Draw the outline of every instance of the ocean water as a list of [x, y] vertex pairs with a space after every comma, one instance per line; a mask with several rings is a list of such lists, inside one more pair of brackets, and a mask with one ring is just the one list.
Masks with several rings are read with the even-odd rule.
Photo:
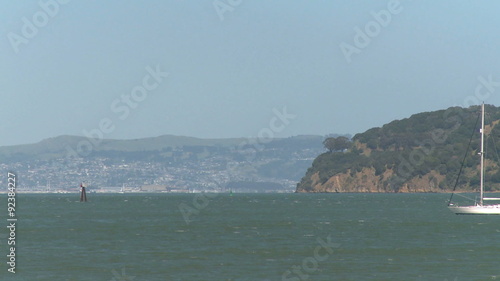
[[[1, 267], [0, 280], [103, 280], [107, 281], [196, 280], [494, 280], [500, 280], [500, 216], [456, 216], [446, 208], [447, 194], [222, 194], [206, 196], [201, 194], [89, 194], [89, 203], [79, 203], [77, 194], [17, 194], [16, 253], [16, 274], [8, 272], [7, 228], [2, 226], [0, 249], [5, 261]], [[1, 195], [3, 209], [1, 219], [7, 226], [7, 196]]]

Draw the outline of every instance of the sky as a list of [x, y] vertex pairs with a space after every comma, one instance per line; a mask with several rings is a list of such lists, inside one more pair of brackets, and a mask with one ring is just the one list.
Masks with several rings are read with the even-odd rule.
[[251, 137], [285, 137], [301, 135], [353, 134], [422, 112], [481, 103], [500, 105], [500, 26], [500, 1], [407, 1], [385, 0], [376, 1], [294, 0], [163, 0], [131, 1], [125, 0], [95, 1], [63, 0], [13, 1], [0, 0], [0, 119], [0, 146], [26, 144], [61, 135], [74, 135], [118, 139], [134, 139], [168, 134], [206, 138]]

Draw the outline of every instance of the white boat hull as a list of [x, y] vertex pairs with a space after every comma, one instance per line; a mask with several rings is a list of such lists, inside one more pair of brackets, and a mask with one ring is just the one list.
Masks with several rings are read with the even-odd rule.
[[500, 205], [485, 205], [481, 206], [477, 205], [478, 206], [449, 206], [448, 208], [453, 212], [458, 215], [500, 215]]

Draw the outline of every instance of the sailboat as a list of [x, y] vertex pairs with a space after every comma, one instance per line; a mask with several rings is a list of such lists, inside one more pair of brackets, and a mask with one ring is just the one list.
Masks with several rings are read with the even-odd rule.
[[480, 157], [480, 186], [479, 199], [474, 205], [468, 206], [457, 206], [451, 203], [451, 198], [448, 204], [448, 208], [453, 212], [458, 215], [500, 215], [500, 204], [484, 204], [484, 201], [500, 201], [500, 198], [492, 198], [484, 196], [484, 138], [485, 130], [484, 119], [485, 111], [484, 102], [481, 107], [481, 123], [482, 123], [480, 132], [481, 136], [481, 149], [479, 153]]

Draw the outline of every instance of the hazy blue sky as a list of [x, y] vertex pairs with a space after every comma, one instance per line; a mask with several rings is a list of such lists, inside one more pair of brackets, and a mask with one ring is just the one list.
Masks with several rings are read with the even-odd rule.
[[281, 137], [303, 134], [355, 133], [421, 112], [478, 102], [477, 94], [487, 103], [500, 105], [500, 1], [415, 1], [251, 0], [68, 1], [45, 0], [37, 1], [2, 1], [0, 13], [0, 118], [0, 145], [31, 143], [63, 134], [84, 135], [84, 131], [100, 131], [105, 138], [138, 138], [170, 134], [210, 138], [257, 136], [265, 132]]

